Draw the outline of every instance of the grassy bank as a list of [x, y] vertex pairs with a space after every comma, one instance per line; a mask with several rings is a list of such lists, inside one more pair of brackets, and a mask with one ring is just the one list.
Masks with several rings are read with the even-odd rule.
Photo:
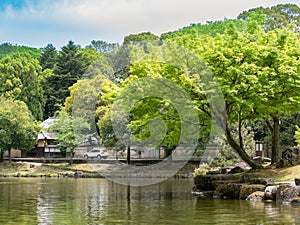
[[264, 178], [275, 178], [275, 181], [278, 182], [294, 182], [294, 179], [300, 177], [300, 165], [298, 165], [296, 166], [284, 168], [267, 168], [262, 170], [252, 171], [258, 176]]

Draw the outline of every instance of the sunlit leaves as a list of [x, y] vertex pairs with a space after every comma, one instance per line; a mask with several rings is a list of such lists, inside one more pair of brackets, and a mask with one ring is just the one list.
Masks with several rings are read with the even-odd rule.
[[61, 110], [58, 114], [56, 119], [54, 123], [49, 129], [54, 132], [56, 132], [56, 136], [55, 137], [58, 144], [58, 147], [61, 151], [73, 153], [76, 147], [77, 147], [86, 139], [90, 136], [88, 132], [90, 128], [90, 125], [83, 119], [85, 118], [74, 117], [70, 116], [65, 110]]
[[43, 91], [41, 87], [41, 68], [37, 60], [33, 58], [27, 53], [15, 53], [7, 56], [0, 61], [0, 93], [8, 97], [23, 101], [25, 102], [35, 118], [39, 120], [42, 119], [43, 113], [44, 102]]
[[32, 115], [25, 103], [20, 101], [14, 100], [11, 98], [7, 98], [0, 96], [0, 144], [1, 156], [5, 150], [9, 150], [12, 148], [23, 150], [29, 150], [33, 148], [36, 143], [37, 134], [39, 130], [37, 124], [32, 116]]

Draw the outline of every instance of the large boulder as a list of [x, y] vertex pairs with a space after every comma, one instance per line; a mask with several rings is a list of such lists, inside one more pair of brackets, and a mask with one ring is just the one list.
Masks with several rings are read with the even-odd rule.
[[273, 186], [268, 186], [266, 187], [264, 193], [265, 191], [264, 198], [266, 200], [276, 200], [276, 196], [277, 190], [278, 187], [275, 185], [271, 185]]
[[227, 184], [221, 184], [215, 189], [213, 197], [215, 198], [226, 199], [239, 199], [240, 192], [242, 185], [243, 184], [237, 183], [229, 183]]
[[212, 183], [215, 179], [213, 175], [199, 175], [194, 178], [194, 184], [196, 189], [200, 191], [207, 191], [214, 190], [215, 188]]
[[277, 202], [278, 201], [287, 202], [291, 202], [296, 200], [299, 199], [300, 195], [300, 186], [298, 186], [291, 184], [283, 184], [279, 185], [279, 186], [277, 190], [276, 197]]
[[240, 191], [240, 199], [245, 199], [251, 194], [257, 191], [264, 191], [265, 187], [265, 185], [259, 184], [243, 184]]
[[196, 189], [200, 191], [210, 191], [210, 190], [214, 191], [216, 188], [218, 186], [223, 183], [236, 183], [239, 181], [239, 177], [234, 175], [235, 174], [220, 174], [216, 175], [199, 175], [194, 178], [194, 182], [195, 188]]
[[281, 158], [279, 162], [279, 167], [287, 167], [294, 166], [300, 164], [300, 148], [292, 147], [285, 149], [282, 153]]
[[283, 193], [293, 185], [290, 183], [281, 183], [277, 188], [276, 196], [276, 200], [279, 201], [283, 201]]

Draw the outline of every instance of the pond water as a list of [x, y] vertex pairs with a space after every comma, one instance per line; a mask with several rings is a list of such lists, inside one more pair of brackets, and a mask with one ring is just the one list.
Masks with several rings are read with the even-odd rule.
[[257, 203], [234, 200], [201, 200], [190, 193], [193, 181], [188, 179], [168, 180], [151, 186], [137, 187], [121, 185], [104, 179], [42, 178], [0, 178], [0, 224], [51, 224], [55, 225], [68, 224], [178, 224], [269, 224], [300, 224], [300, 207], [296, 206], [272, 203]]

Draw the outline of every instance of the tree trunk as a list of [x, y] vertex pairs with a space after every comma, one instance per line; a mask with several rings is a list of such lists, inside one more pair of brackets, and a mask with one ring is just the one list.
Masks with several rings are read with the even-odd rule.
[[131, 159], [130, 154], [131, 149], [129, 144], [127, 147], [127, 164], [130, 165], [130, 157]]
[[263, 168], [262, 166], [258, 164], [253, 160], [250, 157], [245, 151], [242, 146], [239, 145], [233, 138], [230, 130], [227, 123], [226, 128], [226, 137], [229, 144], [239, 155], [243, 161], [245, 161], [250, 167], [254, 169]]
[[4, 159], [3, 158], [4, 153], [1, 149], [0, 152], [0, 162], [3, 162]]
[[68, 164], [73, 165], [73, 152], [71, 152], [70, 155], [70, 163]]
[[9, 159], [9, 163], [10, 165], [12, 161], [11, 152], [11, 148], [8, 149]]
[[279, 156], [279, 126], [280, 128], [279, 122], [279, 118], [277, 117], [272, 117], [273, 121], [272, 138], [272, 149], [271, 158], [271, 162], [274, 166], [277, 162], [278, 164]]

